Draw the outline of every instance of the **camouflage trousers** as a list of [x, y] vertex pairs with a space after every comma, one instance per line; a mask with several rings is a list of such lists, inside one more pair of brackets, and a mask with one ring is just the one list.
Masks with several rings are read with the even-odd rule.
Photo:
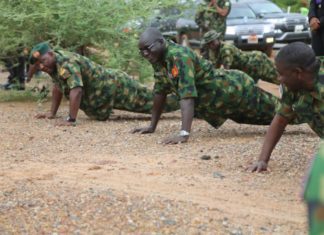
[[245, 53], [249, 53], [249, 59], [247, 63], [241, 68], [235, 68], [244, 72], [250, 76], [256, 83], [259, 79], [272, 83], [277, 84], [281, 83], [278, 80], [278, 74], [274, 64], [267, 56], [267, 55], [261, 52], [257, 51], [252, 51], [254, 52], [247, 52]]
[[[211, 125], [216, 128], [220, 127], [228, 118], [238, 123], [244, 124], [263, 125], [269, 125], [274, 117], [276, 108], [279, 103], [279, 99], [273, 95], [257, 87], [254, 81], [245, 73], [235, 70], [227, 70], [228, 75], [241, 82], [241, 90], [240, 97], [229, 98], [226, 100], [221, 96], [217, 98], [217, 93], [221, 93], [216, 91], [216, 97], [209, 98], [216, 101], [214, 103], [208, 106], [203, 105], [200, 100], [195, 108], [195, 115], [197, 118], [201, 118], [207, 121]], [[199, 92], [203, 94], [203, 91]]]
[[[152, 110], [153, 106], [153, 97], [154, 95], [152, 90], [144, 86], [137, 81], [133, 79], [123, 72], [119, 72], [117, 78], [101, 82], [100, 87], [97, 88], [102, 91], [96, 95], [92, 95], [90, 99], [88, 96], [83, 97], [80, 108], [84, 111], [86, 115], [93, 119], [99, 120], [103, 121], [108, 119], [113, 109], [117, 109], [122, 110], [140, 113], [145, 113], [150, 114]], [[169, 112], [177, 110], [181, 107], [180, 106], [177, 96], [173, 95], [174, 96], [168, 96], [165, 105], [164, 112]]]

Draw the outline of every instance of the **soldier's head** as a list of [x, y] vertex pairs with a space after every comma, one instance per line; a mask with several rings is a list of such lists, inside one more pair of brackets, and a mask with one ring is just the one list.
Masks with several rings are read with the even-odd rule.
[[49, 74], [51, 74], [54, 72], [56, 65], [56, 60], [54, 52], [52, 50], [47, 42], [43, 42], [38, 44], [33, 47], [30, 53], [29, 60], [30, 65], [38, 70], [40, 70]]
[[305, 90], [312, 90], [314, 83], [314, 79], [319, 71], [320, 65], [320, 61], [316, 57], [314, 52], [307, 44], [300, 42], [295, 42], [289, 44], [281, 49], [275, 58], [275, 62], [277, 70], [279, 74], [278, 78], [281, 83], [287, 86], [288, 89], [292, 91]]
[[216, 32], [215, 30], [210, 30], [212, 31], [209, 31], [203, 35], [202, 44], [213, 50], [217, 50], [219, 48], [220, 44], [220, 39], [221, 33]]
[[166, 46], [165, 40], [163, 36], [159, 30], [155, 28], [147, 28], [141, 35], [139, 41], [138, 47], [141, 55], [146, 59], [152, 64], [156, 64], [157, 63], [162, 62], [163, 57], [165, 52]]

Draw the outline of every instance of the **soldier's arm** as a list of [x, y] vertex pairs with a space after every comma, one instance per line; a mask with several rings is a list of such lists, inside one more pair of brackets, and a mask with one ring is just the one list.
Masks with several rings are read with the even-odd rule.
[[203, 7], [204, 6], [199, 6], [199, 7], [196, 13], [195, 17], [195, 21], [199, 27], [202, 27], [203, 26], [203, 22], [204, 18], [203, 20], [204, 17], [203, 17], [205, 10]]
[[311, 0], [310, 2], [309, 9], [308, 17], [309, 21], [314, 17], [318, 17], [316, 15], [316, 5], [315, 0]]
[[155, 131], [156, 128], [162, 112], [165, 104], [166, 98], [166, 94], [155, 94], [154, 96], [153, 105], [151, 121], [150, 127]]
[[186, 142], [189, 138], [189, 136], [193, 119], [194, 115], [194, 98], [183, 98], [185, 99], [181, 99], [180, 103], [181, 109], [181, 119], [182, 121], [181, 130], [179, 134], [174, 136], [169, 137], [163, 140], [164, 145], [165, 144], [174, 144]]
[[52, 102], [51, 106], [50, 115], [53, 117], [55, 117], [58, 109], [60, 105], [63, 95], [63, 94], [60, 90], [58, 86], [59, 85], [54, 84], [52, 91]]
[[166, 98], [167, 95], [163, 93], [155, 93], [153, 101], [153, 106], [152, 111], [151, 122], [149, 126], [148, 127], [140, 128], [134, 128], [136, 129], [132, 130], [132, 133], [138, 133], [136, 132], [143, 134], [152, 133], [154, 132], [156, 128], [165, 104]]
[[182, 123], [181, 130], [183, 130], [189, 132], [190, 132], [193, 119], [194, 115], [194, 98], [185, 98], [187, 99], [183, 99], [180, 101], [181, 111]]
[[271, 154], [277, 143], [280, 139], [288, 123], [288, 120], [282, 116], [278, 114], [276, 114], [269, 128], [265, 137], [261, 152], [257, 163], [256, 163], [249, 168], [252, 172], [257, 171], [255, 172], [260, 172], [262, 171], [267, 170], [267, 166], [270, 159]]
[[69, 118], [73, 119], [71, 120], [76, 120], [78, 111], [80, 107], [81, 100], [82, 94], [82, 88], [80, 87], [76, 87], [72, 89], [71, 88], [69, 95]]
[[35, 116], [35, 118], [40, 119], [46, 118], [51, 119], [55, 118], [56, 116], [57, 111], [60, 105], [63, 95], [63, 94], [59, 88], [57, 84], [54, 84], [52, 90], [52, 97], [51, 108], [49, 112], [47, 113], [40, 113]]
[[228, 2], [226, 2], [224, 7], [223, 8], [216, 4], [218, 3], [215, 3], [215, 6], [217, 13], [223, 17], [225, 17], [229, 14], [230, 8], [230, 3]]

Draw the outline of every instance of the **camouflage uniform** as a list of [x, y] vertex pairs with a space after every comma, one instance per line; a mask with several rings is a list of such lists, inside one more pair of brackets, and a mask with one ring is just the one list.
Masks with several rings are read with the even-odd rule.
[[[108, 119], [113, 108], [123, 110], [142, 113], [151, 113], [153, 105], [153, 92], [141, 85], [136, 81], [131, 79], [126, 73], [116, 70], [103, 68], [103, 67], [93, 62], [87, 58], [75, 53], [64, 51], [55, 51], [56, 61], [57, 73], [52, 76], [53, 83], [57, 85], [61, 91], [68, 98], [70, 90], [77, 87], [82, 87], [83, 91], [80, 109], [82, 110], [91, 118], [99, 120], [104, 120]], [[171, 97], [167, 102], [165, 111], [170, 111], [177, 110], [179, 107], [178, 100]]]
[[309, 230], [309, 234], [313, 235], [324, 234], [324, 142], [322, 142], [318, 152], [314, 159], [305, 190], [305, 196], [304, 194], [305, 199], [308, 204], [308, 210]]
[[[224, 37], [226, 29], [226, 20], [227, 16], [223, 17], [217, 13], [215, 7], [207, 7], [210, 2], [209, 0], [205, 0], [205, 3], [202, 3], [199, 8], [196, 14], [195, 19], [196, 22], [203, 34], [209, 31], [210, 30], [214, 30], [221, 33], [223, 41]], [[217, 4], [220, 8], [228, 8], [230, 13], [231, 4], [230, 0], [215, 0]]]
[[25, 75], [26, 69], [25, 67], [26, 63], [26, 56], [23, 51], [16, 51], [18, 52], [8, 55], [8, 56], [1, 59], [4, 63], [5, 66], [9, 73], [9, 75], [7, 79], [7, 83], [2, 86], [5, 89], [10, 89], [25, 90], [25, 81], [26, 73]]
[[302, 123], [308, 123], [313, 130], [320, 138], [324, 138], [324, 57], [318, 57], [321, 61], [321, 67], [318, 75], [315, 79], [314, 90], [310, 92], [308, 91], [302, 91], [294, 92], [290, 91], [283, 85], [281, 85], [281, 103], [278, 108], [277, 113], [282, 116], [289, 120], [295, 118]]
[[163, 94], [174, 93], [178, 95], [180, 99], [191, 98], [195, 98], [195, 116], [204, 119], [209, 123], [216, 128], [220, 126], [228, 118], [240, 123], [264, 125], [270, 124], [275, 113], [275, 107], [278, 101], [276, 97], [258, 88], [250, 77], [244, 73], [236, 70], [216, 70], [209, 61], [197, 56], [196, 53], [188, 48], [175, 44], [172, 42], [168, 42], [165, 57], [166, 68], [158, 64], [153, 66], [155, 79], [154, 92]]
[[231, 69], [236, 69], [240, 70], [244, 72], [254, 79], [255, 83], [260, 79], [272, 83], [279, 84], [277, 71], [274, 64], [267, 56], [267, 55], [259, 51], [244, 52], [239, 49], [233, 45], [222, 42], [220, 42], [220, 46], [218, 51], [216, 52], [210, 49], [209, 50], [207, 58], [213, 63], [216, 68], [218, 68], [222, 65]]

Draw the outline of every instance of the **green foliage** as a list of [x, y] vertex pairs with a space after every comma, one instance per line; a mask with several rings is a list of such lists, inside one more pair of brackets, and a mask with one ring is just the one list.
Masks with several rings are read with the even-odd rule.
[[136, 31], [124, 32], [127, 23], [139, 19], [148, 19], [154, 9], [161, 5], [166, 6], [174, 3], [174, 0], [149, 0], [144, 2], [142, 0], [45, 0], [0, 0], [0, 7], [1, 11], [0, 18], [0, 30], [1, 34], [0, 41], [0, 58], [11, 56], [15, 56], [19, 53], [26, 47], [30, 49], [34, 45], [42, 41], [49, 41], [56, 48], [62, 48], [84, 54], [87, 47], [92, 47], [97, 49], [107, 56], [93, 56], [97, 61], [107, 67], [120, 69], [138, 76], [142, 79], [152, 74], [150, 66], [142, 60], [138, 54], [137, 43], [139, 32]]
[[275, 3], [282, 8], [286, 10], [287, 10], [288, 6], [292, 7], [291, 8], [291, 12], [300, 12], [300, 8], [306, 6], [308, 9], [309, 0], [277, 0], [273, 0], [274, 4]]
[[42, 102], [47, 98], [43, 96], [43, 94], [35, 92], [31, 90], [20, 91], [14, 90], [7, 91], [5, 90], [0, 90], [0, 102], [6, 102], [19, 101], [23, 101], [25, 102], [32, 101]]

